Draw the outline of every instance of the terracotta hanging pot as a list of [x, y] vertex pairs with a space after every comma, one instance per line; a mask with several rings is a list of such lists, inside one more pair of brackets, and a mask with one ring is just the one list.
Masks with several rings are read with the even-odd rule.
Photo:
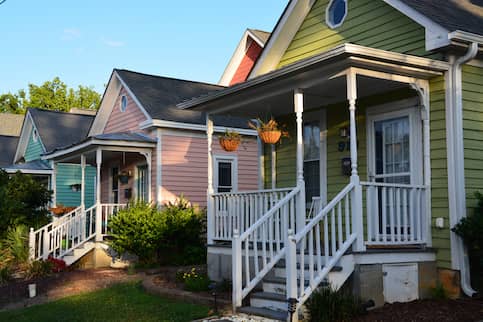
[[237, 150], [240, 143], [240, 139], [238, 138], [232, 138], [220, 137], [219, 140], [220, 145], [223, 149], [224, 150], [228, 152], [232, 152]]
[[272, 130], [268, 131], [259, 131], [259, 134], [260, 138], [264, 143], [269, 144], [275, 144], [280, 140], [282, 132], [279, 130]]

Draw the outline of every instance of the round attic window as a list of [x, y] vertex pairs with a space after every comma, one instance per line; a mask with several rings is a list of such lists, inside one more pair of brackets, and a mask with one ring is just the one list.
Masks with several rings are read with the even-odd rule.
[[348, 8], [347, 7], [347, 0], [331, 0], [326, 10], [326, 22], [329, 27], [333, 29], [338, 27], [341, 26], [345, 19], [347, 15]]
[[127, 99], [126, 95], [122, 95], [121, 98], [120, 104], [120, 108], [121, 112], [124, 112], [126, 110], [127, 106]]

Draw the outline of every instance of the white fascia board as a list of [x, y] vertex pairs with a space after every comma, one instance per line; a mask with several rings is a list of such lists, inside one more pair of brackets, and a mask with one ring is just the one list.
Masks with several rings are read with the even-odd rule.
[[110, 78], [103, 96], [101, 102], [100, 107], [96, 116], [89, 131], [88, 136], [94, 136], [102, 133], [108, 120], [116, 101], [122, 87], [120, 81], [115, 76], [113, 71]]
[[38, 135], [38, 139], [45, 153], [46, 149], [43, 143], [41, 138], [40, 133], [37, 128], [29, 111], [28, 111], [25, 117], [20, 136], [13, 162], [17, 162], [20, 158], [24, 156], [33, 130], [36, 130]]
[[403, 2], [399, 0], [382, 0], [386, 3], [402, 13], [412, 20], [424, 27], [425, 29], [426, 50], [429, 51], [442, 47], [449, 45], [450, 43], [448, 36], [449, 31], [443, 27]]
[[483, 36], [476, 34], [457, 30], [452, 32], [448, 34], [448, 39], [451, 40], [460, 40], [465, 41], [470, 43], [474, 43], [483, 44]]
[[247, 28], [246, 34], [250, 36], [250, 38], [256, 42], [259, 46], [263, 48], [265, 44], [262, 40], [258, 38], [255, 34], [248, 29]]
[[246, 52], [248, 37], [251, 33], [247, 30], [246, 30], [243, 35], [238, 45], [222, 75], [218, 83], [220, 85], [224, 86], [228, 86], [233, 77], [243, 58]]
[[[155, 120], [146, 121], [140, 124], [141, 128], [144, 129], [152, 127], [163, 128], [179, 129], [186, 130], [199, 131], [206, 132], [206, 125], [198, 124], [186, 123], [169, 121], [154, 119]], [[257, 136], [258, 132], [255, 130], [238, 128], [234, 127], [214, 126], [214, 132], [224, 132], [227, 130], [234, 130], [242, 135], [251, 136]]]
[[42, 156], [41, 160], [50, 160], [78, 151], [82, 150], [90, 146], [122, 147], [147, 148], [152, 148], [156, 146], [156, 142], [136, 142], [132, 141], [112, 140], [107, 140], [91, 139], [91, 140], [75, 146], [62, 150], [49, 154]]
[[20, 169], [4, 168], [5, 171], [10, 174], [16, 173], [18, 171], [25, 174], [36, 174], [34, 175], [40, 174], [47, 175], [51, 175], [53, 174], [53, 170], [34, 170]]

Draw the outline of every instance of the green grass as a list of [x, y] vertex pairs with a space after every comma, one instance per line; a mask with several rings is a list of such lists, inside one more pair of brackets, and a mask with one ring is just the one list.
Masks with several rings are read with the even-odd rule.
[[182, 303], [147, 294], [142, 289], [140, 283], [124, 283], [106, 289], [65, 298], [54, 302], [11, 311], [0, 312], [0, 321], [29, 321], [42, 322], [67, 321], [71, 322], [78, 321], [147, 321], [164, 321], [183, 322], [206, 317], [210, 308], [205, 306]]

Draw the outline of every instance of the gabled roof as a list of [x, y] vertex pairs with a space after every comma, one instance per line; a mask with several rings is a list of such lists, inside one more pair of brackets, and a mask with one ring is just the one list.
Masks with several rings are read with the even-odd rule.
[[47, 110], [35, 108], [29, 108], [28, 112], [31, 116], [46, 151], [50, 151], [62, 146], [67, 146], [85, 139], [95, 116]]
[[8, 136], [0, 135], [0, 167], [4, 167], [12, 164], [13, 163], [14, 157], [16, 150], [19, 137], [15, 136]]
[[115, 69], [114, 72], [118, 74], [121, 79], [131, 91], [151, 118], [177, 122], [203, 124], [207, 121], [201, 113], [194, 111], [183, 111], [176, 107], [176, 104], [189, 99], [223, 89], [224, 87], [216, 85], [204, 83], [139, 73], [122, 69]]
[[417, 11], [426, 16], [433, 21], [446, 29], [450, 32], [459, 30], [473, 33], [483, 35], [483, 2], [480, 0], [443, 0], [400, 0]]
[[263, 30], [254, 29], [248, 28], [250, 29], [246, 29], [254, 36], [254, 38], [263, 44], [267, 43], [266, 42], [270, 36], [270, 32], [262, 31]]
[[0, 113], [0, 135], [9, 136], [20, 136], [22, 125], [24, 119], [24, 115], [20, 114], [4, 113]]

